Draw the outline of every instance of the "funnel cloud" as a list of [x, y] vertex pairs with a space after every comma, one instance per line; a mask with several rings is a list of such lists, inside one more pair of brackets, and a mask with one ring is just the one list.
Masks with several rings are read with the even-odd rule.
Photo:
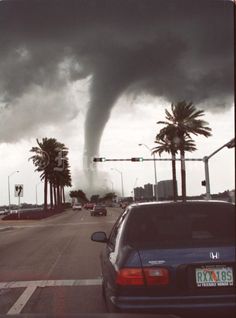
[[[35, 99], [30, 97], [35, 91], [39, 91], [44, 106], [46, 95], [48, 107], [43, 107], [43, 111], [38, 118], [38, 125], [42, 125], [70, 119], [77, 113], [76, 107], [64, 102], [67, 87], [82, 79], [91, 77], [90, 96], [85, 123], [85, 148], [88, 159], [98, 154], [100, 143], [105, 126], [110, 117], [111, 111], [117, 100], [123, 94], [147, 94], [161, 97], [170, 102], [184, 99], [200, 105], [211, 112], [222, 111], [232, 106], [233, 98], [233, 31], [234, 27], [233, 14], [233, 2], [217, 0], [168, 0], [63, 0], [0, 1], [0, 36], [1, 40], [0, 61], [0, 142], [17, 142], [16, 136], [12, 137], [12, 127], [6, 119], [13, 116], [15, 112], [21, 114], [15, 119], [18, 130], [22, 130], [18, 138], [23, 138], [32, 132], [33, 123], [27, 122], [27, 129], [24, 124], [24, 118], [27, 119], [29, 109], [35, 109], [36, 114], [41, 112], [40, 103], [35, 103]], [[55, 98], [56, 92], [63, 97]]]

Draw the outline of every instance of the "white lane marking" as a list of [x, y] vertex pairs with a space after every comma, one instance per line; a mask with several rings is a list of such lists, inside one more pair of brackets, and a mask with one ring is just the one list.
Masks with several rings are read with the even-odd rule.
[[68, 280], [44, 280], [28, 281], [4, 282], [0, 282], [0, 289], [11, 288], [15, 288], [42, 287], [64, 286], [92, 286], [101, 285], [102, 281], [100, 278], [96, 278], [98, 279], [88, 279]]
[[24, 292], [21, 295], [15, 303], [10, 309], [7, 313], [8, 314], [20, 314], [20, 313], [32, 295], [37, 287], [35, 286], [28, 286]]

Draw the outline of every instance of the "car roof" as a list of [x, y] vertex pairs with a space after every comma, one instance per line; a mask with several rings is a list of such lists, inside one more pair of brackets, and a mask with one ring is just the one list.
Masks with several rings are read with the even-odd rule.
[[170, 206], [177, 205], [175, 206], [188, 205], [206, 205], [210, 206], [215, 205], [221, 205], [234, 206], [234, 204], [230, 202], [217, 200], [189, 200], [187, 201], [162, 201], [148, 202], [134, 203], [130, 205], [129, 204], [129, 208], [147, 207], [162, 206]]

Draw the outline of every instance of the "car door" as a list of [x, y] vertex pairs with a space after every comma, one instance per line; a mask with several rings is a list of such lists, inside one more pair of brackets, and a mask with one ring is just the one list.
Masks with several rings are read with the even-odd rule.
[[116, 264], [117, 256], [119, 252], [119, 239], [121, 232], [122, 226], [124, 223], [126, 219], [128, 213], [127, 209], [118, 219], [114, 225], [110, 233], [109, 237], [108, 242], [103, 252], [101, 257], [102, 269], [103, 280], [104, 286], [109, 295], [113, 293], [114, 291], [114, 285], [116, 277]]

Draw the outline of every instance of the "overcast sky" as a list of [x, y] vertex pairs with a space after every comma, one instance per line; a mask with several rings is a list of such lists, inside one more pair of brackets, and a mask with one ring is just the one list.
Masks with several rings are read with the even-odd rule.
[[[159, 127], [156, 122], [164, 119], [164, 108], [170, 108], [171, 103], [183, 100], [192, 101], [196, 107], [205, 110], [205, 118], [212, 129], [212, 138], [195, 137], [198, 150], [187, 157], [202, 158], [234, 137], [233, 34], [233, 5], [232, 1], [158, 0], [114, 0], [40, 1], [2, 0], [0, 4], [0, 148], [1, 154], [0, 177], [0, 205], [8, 203], [7, 184], [8, 175], [17, 170], [21, 171], [10, 177], [12, 201], [16, 201], [12, 190], [15, 183], [24, 183], [24, 202], [35, 202], [35, 193], [37, 184], [39, 201], [42, 200], [42, 186], [31, 162], [28, 162], [30, 148], [35, 145], [36, 138], [54, 137], [68, 146], [74, 187], [78, 187], [92, 192], [101, 189], [108, 192], [113, 187], [120, 191], [120, 174], [110, 168], [117, 168], [123, 172], [125, 195], [130, 195], [134, 185], [141, 186], [145, 183], [154, 182], [153, 164], [149, 162], [137, 163], [99, 163], [96, 179], [90, 172], [91, 185], [88, 181], [89, 173], [83, 170], [83, 163], [97, 155], [112, 158], [139, 156], [150, 157], [148, 150], [137, 145], [143, 142], [152, 149]], [[226, 148], [210, 160], [211, 193], [234, 189], [234, 150]], [[202, 162], [187, 163], [187, 194], [191, 195], [204, 193], [201, 182], [204, 178], [204, 167]], [[171, 178], [171, 164], [167, 162], [157, 162], [158, 181]], [[182, 188], [178, 170], [178, 189]]]

